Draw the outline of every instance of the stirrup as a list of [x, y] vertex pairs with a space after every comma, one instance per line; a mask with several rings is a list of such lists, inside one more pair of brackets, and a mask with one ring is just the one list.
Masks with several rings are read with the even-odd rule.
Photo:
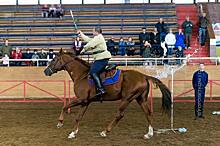
[[96, 93], [96, 96], [99, 102], [100, 101], [102, 104], [103, 98], [102, 96], [106, 94], [106, 91], [105, 90], [101, 90], [103, 91], [98, 91], [100, 92]]

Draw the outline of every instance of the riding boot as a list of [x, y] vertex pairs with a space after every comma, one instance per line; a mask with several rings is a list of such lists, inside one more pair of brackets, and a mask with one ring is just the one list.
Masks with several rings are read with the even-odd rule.
[[97, 90], [96, 91], [96, 96], [102, 103], [102, 94], [103, 96], [106, 92], [104, 88], [101, 80], [98, 74], [94, 73], [92, 74], [91, 75], [91, 76], [95, 84]]

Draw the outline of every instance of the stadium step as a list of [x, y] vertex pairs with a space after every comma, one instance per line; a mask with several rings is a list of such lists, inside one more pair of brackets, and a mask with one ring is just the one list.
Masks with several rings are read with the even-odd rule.
[[[185, 20], [186, 16], [189, 16], [191, 21], [192, 21], [194, 25], [193, 30], [191, 44], [191, 50], [186, 50], [184, 51], [185, 55], [191, 54], [192, 55], [193, 53], [193, 57], [208, 57], [209, 55], [208, 42], [205, 43], [207, 44], [203, 47], [201, 47], [198, 41], [198, 37], [197, 39], [198, 33], [198, 25], [197, 27], [198, 22], [198, 18], [199, 14], [198, 15], [197, 7], [194, 5], [177, 5], [176, 8], [177, 22], [180, 28], [182, 25], [182, 24]], [[201, 61], [205, 63], [209, 64], [212, 62], [209, 60], [193, 60], [189, 63], [197, 63], [201, 62]], [[195, 50], [198, 49], [197, 53], [195, 53]]]

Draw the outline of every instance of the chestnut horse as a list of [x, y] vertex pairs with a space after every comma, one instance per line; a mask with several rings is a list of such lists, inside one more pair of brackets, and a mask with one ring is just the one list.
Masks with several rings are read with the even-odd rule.
[[[162, 109], [167, 113], [169, 113], [171, 106], [171, 92], [161, 81], [154, 77], [145, 75], [137, 71], [131, 70], [122, 70], [119, 81], [115, 84], [104, 87], [108, 93], [103, 96], [103, 101], [113, 101], [120, 100], [120, 102], [117, 113], [113, 120], [109, 123], [105, 130], [100, 133], [101, 136], [106, 137], [107, 135], [118, 122], [123, 118], [125, 110], [132, 101], [135, 100], [137, 101], [144, 113], [148, 122], [148, 133], [144, 135], [144, 138], [148, 139], [152, 137], [153, 135], [152, 119], [152, 115], [148, 106], [147, 101], [149, 90], [149, 79], [158, 87], [159, 87], [162, 94]], [[55, 73], [62, 70], [66, 70], [69, 74], [74, 83], [74, 91], [77, 99], [73, 101], [65, 107], [63, 107], [61, 113], [59, 117], [59, 121], [57, 127], [59, 128], [63, 126], [63, 122], [64, 118], [63, 114], [67, 111], [68, 108], [80, 105], [80, 109], [76, 117], [73, 131], [69, 134], [68, 138], [75, 138], [79, 130], [79, 124], [83, 117], [90, 103], [99, 101], [94, 95], [96, 94], [96, 90], [94, 86], [91, 86], [88, 82], [88, 75], [90, 64], [86, 62], [72, 54], [62, 52], [62, 49], [57, 56], [53, 59], [44, 71], [45, 75], [50, 76]]]

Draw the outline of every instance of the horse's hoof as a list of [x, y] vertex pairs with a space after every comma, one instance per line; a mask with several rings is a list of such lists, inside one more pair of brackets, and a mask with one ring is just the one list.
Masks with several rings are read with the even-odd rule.
[[144, 139], [149, 139], [154, 136], [150, 134], [145, 134], [144, 137]]
[[76, 138], [76, 136], [75, 132], [71, 132], [68, 137], [68, 139], [72, 139]]
[[63, 123], [58, 122], [57, 127], [58, 128], [59, 128], [63, 127]]
[[100, 134], [101, 137], [107, 137], [106, 132], [107, 131], [102, 131]]

